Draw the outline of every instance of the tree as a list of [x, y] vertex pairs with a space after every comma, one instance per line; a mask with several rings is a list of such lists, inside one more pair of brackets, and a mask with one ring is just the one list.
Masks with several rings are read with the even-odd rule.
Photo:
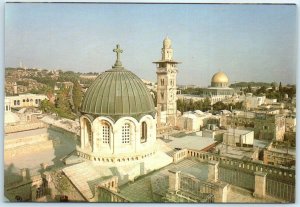
[[219, 101], [217, 102], [213, 105], [213, 109], [216, 111], [218, 111], [222, 110], [227, 109], [226, 103], [225, 105], [223, 102]]
[[283, 92], [282, 89], [282, 83], [280, 81], [279, 88], [279, 92], [282, 93]]
[[53, 112], [55, 111], [55, 107], [54, 104], [52, 104], [49, 100], [45, 99], [41, 101], [40, 108], [42, 111], [48, 113]]
[[245, 88], [245, 93], [252, 93], [252, 89], [250, 84], [249, 83], [246, 89]]
[[275, 82], [272, 82], [271, 85], [273, 91], [276, 91], [276, 87], [279, 85]]
[[255, 95], [261, 95], [266, 93], [267, 91], [265, 86], [263, 86], [259, 88], [255, 93]]
[[70, 104], [68, 98], [68, 90], [65, 88], [60, 91], [59, 92], [57, 96], [56, 103], [56, 108], [62, 109], [62, 110], [67, 112], [71, 111], [70, 108]]
[[205, 98], [204, 102], [203, 103], [203, 111], [205, 111], [210, 110], [211, 106], [211, 102], [209, 98]]
[[82, 90], [82, 88], [78, 81], [74, 81], [73, 83], [72, 96], [74, 107], [75, 114], [76, 113], [78, 113], [81, 103], [83, 95]]

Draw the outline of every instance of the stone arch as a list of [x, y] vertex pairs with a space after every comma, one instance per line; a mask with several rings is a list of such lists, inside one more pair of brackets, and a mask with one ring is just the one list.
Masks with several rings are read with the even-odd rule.
[[84, 148], [93, 148], [93, 136], [92, 127], [92, 123], [90, 118], [86, 116], [82, 116], [80, 119], [81, 127], [81, 138], [82, 136], [81, 142], [81, 146]]
[[141, 142], [147, 142], [148, 134], [148, 125], [144, 120], [141, 125]]
[[111, 146], [113, 142], [113, 137], [114, 124], [112, 120], [106, 117], [97, 117], [93, 122], [94, 140], [95, 138], [94, 143], [98, 149], [99, 149], [101, 145], [104, 145]]
[[153, 120], [154, 120], [152, 116], [148, 115], [144, 115], [146, 116], [143, 116], [139, 122], [140, 126], [140, 142], [143, 143], [147, 142], [148, 138], [150, 138], [151, 130], [153, 127]]
[[135, 119], [131, 117], [122, 117], [117, 121], [115, 125], [118, 126], [115, 128], [119, 128], [121, 131], [121, 143], [124, 144], [133, 144], [135, 141], [136, 137], [137, 129], [139, 125], [139, 124], [136, 119]]

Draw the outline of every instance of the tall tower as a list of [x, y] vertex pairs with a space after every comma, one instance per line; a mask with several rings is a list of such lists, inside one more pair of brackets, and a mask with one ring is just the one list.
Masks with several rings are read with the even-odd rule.
[[16, 82], [14, 82], [13, 87], [13, 94], [16, 95], [18, 94], [18, 86]]
[[177, 64], [181, 63], [173, 60], [173, 50], [171, 46], [171, 41], [167, 36], [163, 42], [162, 55], [162, 59], [152, 63], [155, 63], [157, 67], [157, 105], [158, 115], [157, 119], [158, 127], [164, 123], [171, 126], [176, 126], [176, 116], [177, 112], [176, 95], [177, 89], [176, 84], [177, 68]]

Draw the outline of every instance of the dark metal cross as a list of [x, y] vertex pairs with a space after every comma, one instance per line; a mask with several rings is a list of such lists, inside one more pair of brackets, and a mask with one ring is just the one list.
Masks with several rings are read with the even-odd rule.
[[116, 46], [116, 49], [113, 49], [113, 52], [116, 52], [117, 56], [117, 60], [116, 61], [115, 66], [121, 66], [122, 64], [120, 60], [120, 53], [124, 52], [123, 51], [120, 47], [118, 43]]

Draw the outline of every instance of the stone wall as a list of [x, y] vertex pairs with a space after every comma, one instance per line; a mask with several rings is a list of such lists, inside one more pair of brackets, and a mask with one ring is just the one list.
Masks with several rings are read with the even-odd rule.
[[41, 122], [38, 122], [34, 123], [27, 123], [15, 125], [9, 125], [5, 126], [5, 132], [6, 134], [9, 133], [24, 131], [35, 129], [47, 127], [47, 124], [45, 124]]
[[36, 199], [46, 194], [47, 180], [43, 179], [41, 174], [37, 173], [31, 172], [33, 170], [27, 169], [20, 169], [19, 173], [14, 175], [17, 177], [21, 178], [21, 179], [12, 183], [6, 180], [5, 184], [4, 191], [5, 196], [10, 200], [8, 201], [36, 201]]
[[15, 156], [30, 153], [36, 152], [47, 149], [52, 149], [54, 144], [52, 139], [51, 141], [49, 138], [49, 134], [48, 133], [45, 133], [41, 134], [30, 136], [19, 138], [5, 139], [4, 144], [5, 147], [4, 154], [5, 159], [11, 159]]

